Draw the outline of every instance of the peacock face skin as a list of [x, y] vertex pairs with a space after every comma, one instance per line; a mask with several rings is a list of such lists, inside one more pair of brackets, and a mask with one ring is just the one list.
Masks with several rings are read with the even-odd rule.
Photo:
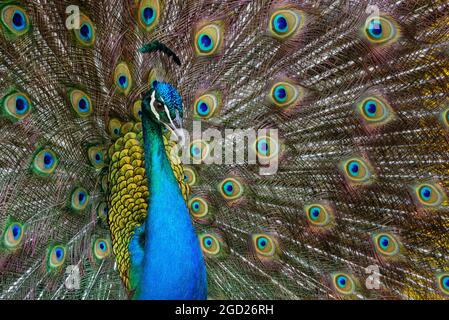
[[142, 105], [142, 115], [147, 117], [153, 121], [159, 123], [175, 132], [182, 128], [183, 108], [182, 100], [178, 92], [171, 84], [163, 82], [154, 81], [151, 89], [144, 94]]

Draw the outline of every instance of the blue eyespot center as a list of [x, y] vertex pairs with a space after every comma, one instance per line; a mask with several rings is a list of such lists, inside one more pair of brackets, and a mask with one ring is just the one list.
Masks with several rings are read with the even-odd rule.
[[12, 23], [15, 29], [19, 31], [23, 30], [26, 26], [26, 19], [23, 13], [17, 10], [13, 13]]
[[92, 31], [90, 25], [86, 23], [83, 23], [80, 28], [80, 32], [79, 30], [82, 39], [85, 41], [90, 41], [92, 36]]
[[210, 51], [213, 47], [213, 42], [212, 38], [208, 35], [206, 34], [202, 34], [198, 39], [198, 43], [201, 50], [206, 51]]
[[382, 35], [382, 25], [380, 21], [376, 19], [375, 19], [371, 21], [368, 27], [368, 31], [371, 36], [377, 39], [381, 37]]
[[228, 182], [224, 184], [223, 188], [225, 193], [229, 195], [232, 195], [233, 189], [234, 191], [234, 187], [232, 183], [233, 182]]
[[86, 199], [87, 198], [85, 193], [83, 192], [79, 192], [78, 196], [78, 200], [81, 206], [82, 205], [85, 203]]
[[321, 211], [321, 209], [317, 207], [313, 207], [310, 211], [311, 215], [311, 217], [313, 220], [317, 220], [320, 215]]
[[347, 280], [345, 276], [339, 276], [337, 279], [337, 283], [340, 288], [344, 288], [346, 286], [347, 282]]
[[105, 251], [107, 247], [105, 242], [104, 241], [100, 241], [99, 244], [98, 244], [101, 251]]
[[80, 99], [78, 103], [78, 107], [81, 112], [88, 112], [89, 110], [89, 101], [84, 97]]
[[279, 32], [280, 33], [285, 33], [287, 30], [288, 32], [288, 22], [286, 18], [281, 14], [279, 14], [274, 18], [273, 22], [275, 31]]
[[115, 135], [119, 135], [120, 131], [121, 130], [117, 128], [116, 127], [113, 131]]
[[268, 155], [269, 153], [269, 145], [266, 139], [261, 139], [258, 143], [257, 149], [259, 150], [257, 151], [264, 155]]
[[28, 104], [27, 100], [23, 97], [22, 96], [18, 96], [16, 99], [16, 111], [19, 115], [23, 115], [26, 112], [28, 108]]
[[444, 276], [441, 281], [443, 285], [443, 288], [447, 290], [449, 290], [449, 276]]
[[201, 154], [201, 150], [198, 146], [194, 145], [195, 146], [192, 146], [191, 150], [193, 155], [196, 156], [200, 156]]
[[102, 157], [101, 153], [96, 153], [95, 155], [95, 159], [97, 163], [100, 162], [101, 162], [102, 158]]
[[21, 232], [21, 229], [19, 225], [15, 224], [16, 225], [13, 225], [12, 229], [12, 233], [14, 240], [18, 240], [20, 236]]
[[204, 244], [206, 248], [208, 248], [212, 247], [213, 241], [211, 237], [206, 237], [204, 240]]
[[264, 249], [267, 245], [268, 244], [268, 240], [264, 237], [262, 237], [258, 239], [257, 244], [260, 249]]
[[143, 20], [146, 25], [150, 25], [154, 20], [155, 18], [155, 14], [154, 9], [150, 7], [145, 7], [142, 12], [142, 16]]
[[377, 106], [375, 102], [373, 101], [368, 101], [365, 105], [365, 111], [367, 115], [372, 117], [373, 116], [375, 115], [377, 110]]
[[351, 175], [356, 176], [360, 169], [360, 167], [358, 163], [356, 162], [351, 162], [349, 165], [349, 170]]
[[124, 75], [120, 75], [118, 79], [118, 82], [121, 88], [125, 89], [127, 87], [128, 83], [128, 78]]
[[197, 110], [200, 115], [204, 115], [203, 116], [208, 114], [209, 112], [209, 108], [208, 104], [202, 101], [198, 103], [198, 107]]
[[54, 158], [53, 157], [50, 153], [46, 152], [45, 151], [44, 158], [44, 165], [46, 169], [47, 169], [51, 168], [54, 162]]
[[57, 248], [55, 251], [55, 255], [58, 261], [60, 261], [62, 259], [63, 255], [63, 250], [61, 248]]
[[279, 102], [285, 102], [287, 99], [287, 92], [284, 86], [278, 86], [275, 90], [275, 99]]
[[432, 194], [432, 190], [428, 187], [422, 187], [420, 191], [420, 194], [422, 198], [426, 201], [430, 200], [431, 194]]
[[196, 212], [200, 209], [200, 205], [198, 201], [195, 201], [192, 205], [193, 210]]
[[381, 238], [380, 236], [379, 243], [380, 247], [385, 250], [386, 249], [387, 249], [390, 243], [390, 241], [388, 237], [386, 236], [382, 236]]

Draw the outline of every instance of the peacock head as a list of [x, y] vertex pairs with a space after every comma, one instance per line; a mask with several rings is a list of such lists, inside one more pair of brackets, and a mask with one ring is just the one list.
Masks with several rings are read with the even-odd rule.
[[182, 129], [183, 107], [182, 100], [178, 92], [171, 84], [163, 82], [154, 81], [151, 89], [144, 94], [142, 106], [143, 117], [146, 117], [158, 124], [169, 129], [176, 134], [178, 130]]

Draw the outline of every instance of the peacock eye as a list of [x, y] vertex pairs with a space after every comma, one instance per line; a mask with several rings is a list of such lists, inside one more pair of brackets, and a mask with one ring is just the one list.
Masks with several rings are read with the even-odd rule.
[[279, 144], [277, 140], [271, 137], [267, 136], [260, 136], [256, 141], [254, 147], [256, 155], [261, 159], [271, 159], [278, 155], [279, 151]]
[[199, 237], [201, 248], [204, 253], [209, 256], [215, 256], [219, 255], [222, 249], [223, 240], [222, 240], [220, 236], [214, 233], [204, 233], [199, 235]]
[[228, 178], [224, 180], [223, 180], [219, 186], [219, 188], [220, 192], [224, 198], [224, 199], [229, 200], [235, 200], [239, 198], [243, 195], [244, 189], [243, 185], [236, 179], [234, 178]]
[[58, 165], [58, 159], [55, 153], [49, 149], [43, 149], [36, 153], [33, 160], [32, 169], [35, 173], [39, 175], [46, 176], [52, 174], [55, 170]]
[[364, 32], [367, 39], [371, 42], [377, 44], [385, 44], [392, 41], [398, 37], [399, 33], [399, 29], [395, 23], [392, 19], [386, 17], [380, 16], [381, 17], [370, 18], [366, 23]]
[[94, 45], [95, 39], [95, 28], [93, 23], [90, 19], [89, 17], [84, 14], [80, 13], [80, 25], [79, 29], [73, 29], [73, 31], [78, 42], [78, 43], [84, 47], [91, 47]]
[[164, 112], [165, 110], [164, 104], [161, 102], [157, 100], [154, 103], [155, 109], [159, 112]]
[[355, 183], [363, 183], [367, 182], [372, 178], [372, 174], [367, 162], [363, 159], [359, 158], [353, 158], [346, 161], [343, 168], [345, 174], [348, 180]]
[[429, 207], [434, 207], [438, 206], [443, 202], [444, 198], [444, 193], [438, 185], [434, 184], [429, 184], [425, 183], [427, 184], [421, 184], [415, 187], [415, 193], [418, 200], [422, 205]]
[[71, 200], [70, 205], [73, 210], [77, 212], [83, 210], [88, 206], [89, 202], [90, 196], [86, 189], [82, 188], [83, 187], [78, 187], [73, 190], [71, 196]]
[[106, 221], [108, 214], [108, 207], [106, 202], [101, 202], [97, 207], [97, 211], [96, 209], [97, 215], [101, 220]]
[[343, 273], [336, 273], [332, 275], [332, 282], [335, 289], [338, 293], [345, 295], [350, 295], [354, 293], [355, 289], [355, 285], [354, 281], [351, 276], [348, 275]]
[[27, 14], [24, 9], [18, 6], [14, 5], [8, 5], [3, 8], [1, 14], [1, 20], [8, 30], [13, 34], [17, 36], [20, 36], [25, 34], [29, 31], [30, 27], [29, 19]]
[[138, 21], [141, 27], [146, 31], [150, 31], [155, 28], [159, 20], [160, 14], [160, 4], [158, 0], [143, 0], [140, 4], [138, 12], [139, 12]]
[[328, 225], [330, 222], [332, 218], [332, 211], [324, 206], [320, 204], [316, 203], [318, 204], [312, 204], [305, 207], [305, 210], [308, 221], [313, 225], [322, 227]]
[[101, 169], [106, 165], [105, 162], [105, 158], [106, 152], [103, 146], [93, 146], [88, 149], [88, 156], [91, 163], [93, 167], [97, 169]]
[[224, 32], [222, 22], [218, 21], [207, 25], [198, 30], [195, 34], [195, 41], [194, 45], [195, 51], [198, 56], [209, 56], [217, 53], [222, 45]]
[[128, 95], [131, 90], [132, 86], [132, 78], [130, 70], [127, 63], [126, 62], [122, 62], [117, 65], [114, 73], [114, 77], [115, 83], [119, 92], [125, 95]]
[[18, 248], [21, 244], [23, 239], [23, 226], [19, 223], [13, 223], [8, 226], [7, 226], [5, 230], [6, 230], [3, 237], [3, 242], [7, 249], [14, 249]]
[[382, 124], [388, 122], [391, 118], [392, 114], [392, 110], [388, 103], [382, 99], [377, 97], [371, 96], [373, 97], [368, 97], [361, 102], [357, 105], [359, 112], [365, 121], [370, 124]]
[[106, 239], [98, 239], [94, 242], [93, 246], [93, 250], [94, 256], [97, 260], [102, 260], [106, 258], [110, 255], [110, 242]]
[[395, 237], [392, 235], [388, 233], [380, 233], [373, 236], [373, 240], [376, 251], [385, 256], [393, 256], [398, 254], [399, 252], [399, 244]]
[[276, 242], [275, 241], [270, 235], [266, 234], [256, 234], [252, 235], [252, 245], [255, 252], [259, 257], [272, 257], [276, 254], [277, 248]]
[[269, 26], [268, 30], [273, 37], [280, 39], [286, 39], [291, 37], [297, 33], [301, 28], [304, 22], [304, 16], [303, 12], [298, 10], [294, 9], [281, 8], [273, 13], [270, 18]]
[[121, 130], [122, 124], [120, 120], [116, 118], [112, 118], [109, 122], [108, 127], [109, 133], [110, 133], [112, 138], [114, 139], [118, 139], [121, 135]]
[[444, 294], [449, 295], [449, 273], [442, 273], [444, 274], [437, 275], [437, 281], [439, 289], [444, 293]]
[[187, 184], [191, 186], [195, 185], [195, 184], [197, 180], [196, 173], [192, 168], [188, 167], [184, 167], [184, 180]]
[[209, 207], [207, 202], [202, 198], [198, 197], [194, 197], [189, 201], [189, 205], [190, 211], [194, 218], [199, 219], [203, 218], [207, 215], [209, 211]]
[[69, 91], [69, 99], [72, 107], [75, 111], [80, 117], [84, 117], [89, 116], [92, 112], [92, 102], [89, 96], [84, 92], [80, 90], [74, 89], [73, 89]]
[[20, 92], [16, 92], [5, 97], [2, 102], [0, 108], [0, 113], [3, 109], [4, 114], [6, 114], [12, 121], [16, 121], [25, 119], [29, 115], [31, 111], [31, 102], [29, 97], [24, 93]]
[[54, 269], [58, 268], [64, 264], [66, 256], [66, 250], [65, 246], [58, 245], [48, 248], [47, 265], [49, 269]]
[[283, 81], [284, 82], [279, 82], [274, 84], [271, 89], [269, 95], [268, 93], [268, 98], [271, 104], [278, 107], [284, 108], [289, 107], [298, 103], [303, 97], [303, 93], [300, 87], [291, 83]]
[[202, 119], [208, 119], [215, 115], [219, 109], [221, 105], [221, 96], [217, 91], [212, 93], [208, 93], [201, 96], [196, 100], [194, 106], [195, 116]]

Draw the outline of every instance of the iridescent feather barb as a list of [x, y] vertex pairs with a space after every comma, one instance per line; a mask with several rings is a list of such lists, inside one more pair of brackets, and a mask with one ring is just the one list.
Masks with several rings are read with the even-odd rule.
[[[0, 299], [115, 299], [138, 298], [315, 299], [445, 299], [449, 298], [448, 217], [449, 161], [448, 157], [449, 103], [449, 9], [446, 1], [277, 1], [154, 0], [10, 1], [0, 3]], [[226, 129], [240, 129], [234, 136], [243, 136], [246, 129], [278, 129], [276, 138], [265, 131], [248, 146], [258, 157], [258, 163], [183, 165], [171, 152], [177, 145], [168, 139], [167, 129], [181, 124], [190, 132], [193, 120], [201, 122], [202, 130], [217, 129], [224, 136]], [[188, 144], [191, 160], [220, 159], [213, 142], [192, 138]], [[65, 272], [70, 265], [80, 272], [79, 291], [65, 287]], [[366, 267], [380, 270], [379, 288], [366, 287]], [[259, 168], [275, 158], [278, 171], [273, 175], [261, 175]], [[69, 6], [79, 8], [79, 27], [67, 27], [74, 17], [66, 13]], [[207, 273], [207, 296], [205, 282], [204, 265]], [[180, 281], [180, 275], [188, 275], [188, 280]]]

